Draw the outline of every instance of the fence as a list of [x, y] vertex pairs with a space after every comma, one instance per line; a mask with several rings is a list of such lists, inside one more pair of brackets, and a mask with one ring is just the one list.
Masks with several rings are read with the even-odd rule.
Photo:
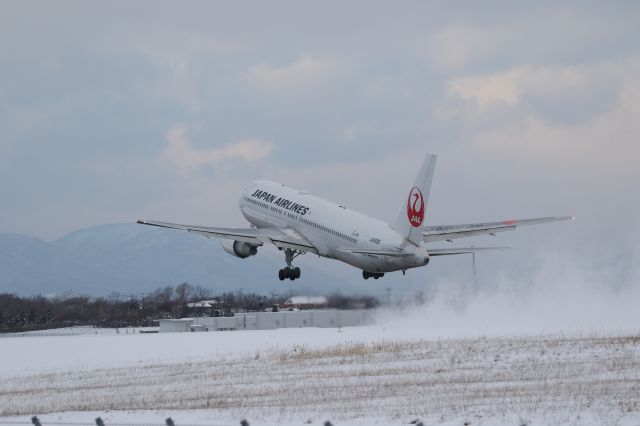
[[79, 326], [40, 330], [0, 333], [0, 338], [25, 337], [33, 337], [66, 336], [75, 336], [93, 334], [134, 334], [155, 333], [159, 332], [157, 327], [131, 327], [109, 328], [102, 328], [91, 325], [89, 326]]
[[[42, 422], [37, 416], [33, 416], [30, 422], [25, 419], [25, 422], [15, 421], [4, 421], [0, 418], [0, 425], [23, 425], [21, 424], [39, 426], [56, 425], [79, 426], [90, 426], [94, 425], [101, 426], [161, 426], [162, 423], [107, 423], [99, 417], [95, 419], [95, 421], [90, 423], [76, 422]], [[177, 423], [170, 417], [165, 419], [164, 425], [169, 426], [205, 426], [204, 424], [197, 424]], [[240, 426], [250, 426], [250, 423], [246, 419], [239, 422]], [[206, 426], [232, 426], [229, 424], [207, 424]], [[333, 426], [333, 422], [327, 421], [322, 425], [327, 426]], [[411, 422], [417, 426], [424, 426], [422, 422]]]

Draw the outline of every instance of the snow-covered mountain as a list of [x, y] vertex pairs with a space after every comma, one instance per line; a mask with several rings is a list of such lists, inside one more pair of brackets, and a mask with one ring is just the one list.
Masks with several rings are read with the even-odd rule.
[[75, 231], [53, 242], [46, 242], [38, 238], [13, 234], [0, 234], [0, 292], [9, 292], [23, 295], [56, 293], [66, 291], [97, 296], [117, 292], [125, 294], [149, 291], [165, 285], [174, 286], [183, 282], [206, 287], [216, 291], [237, 291], [267, 293], [274, 291], [280, 293], [291, 290], [322, 294], [339, 288], [346, 292], [365, 290], [357, 273], [345, 280], [340, 273], [327, 272], [323, 265], [306, 262], [303, 268], [304, 280], [279, 282], [276, 271], [284, 265], [283, 255], [275, 249], [261, 248], [260, 255], [245, 259], [235, 258], [222, 250], [217, 240], [204, 238], [184, 232], [147, 227], [134, 224], [110, 224]]
[[75, 290], [83, 287], [89, 279], [93, 288], [99, 288], [116, 279], [111, 271], [100, 266], [87, 264], [63, 248], [34, 237], [14, 234], [0, 234], [0, 292], [13, 292], [23, 294], [48, 293], [71, 289]]

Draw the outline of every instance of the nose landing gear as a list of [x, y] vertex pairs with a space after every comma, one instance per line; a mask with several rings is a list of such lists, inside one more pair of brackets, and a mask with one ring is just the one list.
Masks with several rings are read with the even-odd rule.
[[384, 273], [375, 273], [364, 271], [362, 273], [364, 279], [366, 280], [370, 278], [376, 279], [376, 280], [383, 277], [384, 275]]
[[291, 249], [285, 249], [285, 260], [288, 265], [284, 268], [279, 270], [278, 276], [279, 280], [283, 281], [286, 279], [294, 280], [300, 278], [301, 274], [301, 269], [298, 267], [293, 267], [292, 264], [293, 259], [303, 253], [303, 252], [296, 251]]

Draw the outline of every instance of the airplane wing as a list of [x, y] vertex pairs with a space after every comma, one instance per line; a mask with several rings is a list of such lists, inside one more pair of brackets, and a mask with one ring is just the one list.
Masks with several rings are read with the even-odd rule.
[[425, 243], [444, 240], [451, 241], [455, 239], [487, 234], [493, 235], [498, 232], [514, 230], [522, 226], [534, 225], [558, 221], [572, 220], [575, 218], [568, 216], [561, 217], [550, 217], [520, 220], [509, 220], [498, 222], [454, 225], [434, 226], [427, 226], [422, 229], [422, 238]]
[[195, 226], [154, 221], [138, 220], [137, 223], [141, 224], [166, 228], [183, 230], [210, 238], [218, 238], [235, 240], [257, 245], [261, 246], [268, 243], [272, 244], [279, 248], [292, 249], [307, 252], [318, 253], [317, 249], [305, 239], [298, 235], [290, 235], [278, 229], [272, 228], [226, 228]]
[[443, 256], [450, 255], [469, 254], [476, 253], [482, 251], [491, 251], [495, 250], [500, 251], [512, 249], [509, 247], [467, 247], [465, 248], [447, 248], [431, 249], [427, 249], [429, 256]]

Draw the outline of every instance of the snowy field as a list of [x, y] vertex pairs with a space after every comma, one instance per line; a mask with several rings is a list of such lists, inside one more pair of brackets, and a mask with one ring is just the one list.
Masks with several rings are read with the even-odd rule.
[[517, 298], [498, 294], [478, 294], [461, 306], [443, 296], [420, 307], [378, 312], [376, 325], [338, 329], [301, 328], [260, 331], [153, 334], [92, 333], [69, 336], [36, 336], [0, 339], [0, 424], [30, 424], [31, 415], [38, 415], [43, 424], [93, 424], [98, 415], [108, 424], [162, 424], [168, 416], [178, 425], [237, 425], [245, 418], [253, 425], [323, 425], [328, 419], [335, 425], [402, 425], [421, 422], [425, 425], [640, 425], [640, 315], [637, 308], [639, 287], [632, 287], [625, 293], [578, 292], [570, 288], [554, 286], [554, 292]]
[[335, 424], [409, 424], [417, 419], [426, 424], [593, 424], [640, 425], [640, 333], [558, 333], [539, 335], [426, 338], [414, 329], [400, 334], [397, 329], [379, 325], [338, 330], [309, 328], [235, 332], [113, 335], [107, 334], [3, 339], [0, 373], [0, 424], [24, 424], [36, 413], [44, 424], [91, 424], [98, 415], [108, 424], [162, 423], [169, 416], [179, 424], [236, 425], [245, 418], [255, 425], [287, 425], [322, 424], [329, 419]]

